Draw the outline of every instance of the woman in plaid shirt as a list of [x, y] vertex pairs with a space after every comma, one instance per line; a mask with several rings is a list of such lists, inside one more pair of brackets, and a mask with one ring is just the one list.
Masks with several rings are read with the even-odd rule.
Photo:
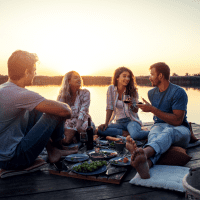
[[[127, 137], [126, 136], [130, 135], [132, 139], [138, 140], [147, 138], [149, 131], [145, 131], [141, 129], [142, 123], [139, 118], [137, 113], [138, 109], [136, 105], [138, 102], [138, 94], [136, 86], [135, 78], [131, 70], [125, 67], [118, 67], [115, 71], [113, 78], [113, 85], [108, 86], [107, 94], [107, 98], [106, 119], [105, 124], [101, 124], [98, 128], [98, 135], [105, 136], [116, 136], [118, 135]], [[130, 95], [130, 103], [124, 103], [123, 98], [123, 94]], [[111, 122], [114, 120], [114, 123]]]
[[[75, 141], [75, 137], [76, 133], [79, 134], [82, 132], [86, 131], [88, 124], [88, 118], [92, 116], [89, 115], [90, 98], [90, 94], [89, 90], [85, 89], [81, 89], [82, 85], [82, 79], [80, 75], [75, 71], [71, 71], [67, 73], [66, 73], [64, 77], [63, 78], [60, 91], [57, 100], [66, 103], [71, 107], [72, 113], [71, 119], [67, 119], [64, 126], [64, 130], [65, 136], [64, 143], [68, 144], [72, 142], [74, 138], [74, 143]], [[95, 130], [95, 127], [93, 122], [92, 121], [93, 130]]]

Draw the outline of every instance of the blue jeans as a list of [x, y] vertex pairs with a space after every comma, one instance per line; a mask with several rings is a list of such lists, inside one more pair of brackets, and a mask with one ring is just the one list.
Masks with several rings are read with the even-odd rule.
[[23, 138], [17, 146], [15, 153], [11, 160], [7, 161], [4, 161], [0, 162], [0, 168], [7, 169], [7, 170], [14, 169], [23, 169], [29, 167], [35, 160], [42, 151], [47, 144], [50, 138], [51, 138], [53, 142], [57, 142], [64, 138], [64, 122], [65, 122], [64, 118], [47, 114], [44, 114], [38, 111], [34, 110], [30, 112], [29, 113], [29, 119], [27, 128]]
[[161, 154], [165, 153], [171, 146], [172, 145], [181, 147], [185, 148], [188, 146], [190, 139], [191, 134], [189, 129], [186, 127], [182, 125], [180, 126], [176, 126], [170, 125], [166, 123], [155, 123], [151, 128], [150, 132], [148, 136], [148, 143], [143, 147], [150, 146], [154, 149], [156, 153], [155, 156], [151, 157], [150, 158], [150, 159], [154, 165], [158, 160], [160, 158]]
[[112, 123], [108, 125], [107, 129], [104, 131], [98, 130], [98, 134], [102, 136], [115, 136], [119, 135], [122, 136], [123, 131], [128, 131], [132, 139], [137, 140], [146, 139], [148, 136], [149, 131], [147, 131], [141, 130], [141, 126], [138, 122], [134, 121], [133, 121], [129, 118], [121, 118], [123, 119], [116, 120], [116, 123]]

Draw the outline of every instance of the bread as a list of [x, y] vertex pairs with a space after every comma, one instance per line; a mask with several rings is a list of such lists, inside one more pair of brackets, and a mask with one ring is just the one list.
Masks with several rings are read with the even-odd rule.
[[113, 137], [109, 136], [106, 136], [106, 139], [112, 141], [119, 141], [123, 139], [120, 138]]

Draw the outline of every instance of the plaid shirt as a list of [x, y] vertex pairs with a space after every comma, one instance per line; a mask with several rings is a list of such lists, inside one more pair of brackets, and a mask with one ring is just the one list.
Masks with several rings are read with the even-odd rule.
[[[119, 95], [117, 89], [117, 87], [113, 85], [111, 85], [108, 87], [107, 94], [107, 105], [106, 110], [112, 110], [115, 112], [113, 112], [110, 120], [110, 124], [115, 118], [116, 112], [116, 106]], [[139, 118], [137, 113], [133, 112], [128, 106], [127, 104], [123, 103], [124, 111], [126, 115], [126, 116], [130, 116], [131, 120], [138, 122], [142, 127], [142, 123]], [[138, 95], [137, 93], [137, 97], [131, 99], [132, 101], [133, 106], [135, 106], [138, 101]]]

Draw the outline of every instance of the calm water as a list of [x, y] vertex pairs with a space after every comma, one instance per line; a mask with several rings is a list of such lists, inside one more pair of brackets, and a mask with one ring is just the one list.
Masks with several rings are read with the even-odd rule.
[[[106, 94], [108, 86], [89, 86], [84, 88], [87, 88], [90, 92], [91, 96], [91, 100], [90, 109], [89, 111], [95, 124], [97, 126], [105, 122], [106, 110]], [[200, 97], [199, 99], [200, 93], [200, 88], [184, 88], [186, 91], [188, 95], [188, 121], [194, 122], [195, 123], [200, 124]], [[61, 86], [29, 86], [27, 88], [40, 94], [46, 98], [52, 100], [56, 100], [60, 87]], [[141, 112], [139, 109], [139, 116], [143, 123], [144, 122], [152, 122], [153, 120], [153, 116], [151, 113], [147, 113]], [[144, 98], [148, 101], [147, 92], [153, 87], [148, 87], [138, 86], [138, 88], [139, 96]]]

